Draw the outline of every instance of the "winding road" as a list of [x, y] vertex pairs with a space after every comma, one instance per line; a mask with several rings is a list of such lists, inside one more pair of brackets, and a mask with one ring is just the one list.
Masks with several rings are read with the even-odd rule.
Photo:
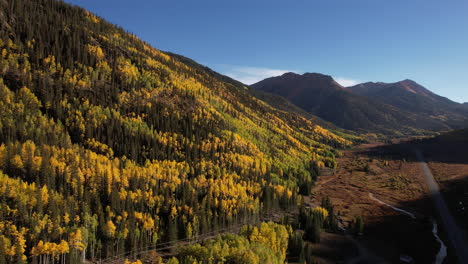
[[389, 207], [396, 211], [400, 212], [409, 216], [413, 219], [416, 219], [416, 216], [412, 213], [407, 211], [393, 206], [380, 200], [376, 198], [375, 197], [372, 193], [369, 193], [369, 198], [375, 201], [376, 201], [381, 204]]
[[433, 176], [427, 164], [424, 160], [422, 153], [418, 150], [416, 150], [416, 156], [418, 160], [420, 166], [424, 174], [425, 180], [428, 186], [431, 197], [442, 221], [442, 223], [449, 239], [454, 249], [460, 263], [464, 264], [468, 264], [468, 245], [465, 240], [463, 231], [458, 227], [443, 198], [438, 185]]

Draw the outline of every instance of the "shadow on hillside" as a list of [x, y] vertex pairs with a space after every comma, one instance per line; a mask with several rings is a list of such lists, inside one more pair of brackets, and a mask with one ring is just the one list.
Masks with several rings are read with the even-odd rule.
[[[434, 263], [435, 257], [440, 247], [432, 232], [433, 224], [432, 219], [436, 219], [438, 224], [439, 236], [448, 248], [448, 255], [445, 259], [444, 263], [457, 263], [457, 259], [455, 253], [437, 212], [434, 209], [432, 197], [428, 195], [422, 199], [407, 201], [392, 205], [413, 213], [417, 216], [414, 220], [408, 215], [395, 211], [389, 207], [381, 205], [394, 213], [388, 215], [384, 217], [376, 217], [370, 216], [366, 217], [365, 236], [359, 240], [377, 255], [386, 257], [386, 259], [392, 263], [399, 263], [398, 257], [403, 254], [411, 256], [415, 261], [415, 263]], [[455, 218], [460, 228], [465, 231], [465, 241], [468, 241], [467, 231], [468, 227], [468, 177], [448, 183], [441, 190], [448, 207]], [[385, 197], [376, 193], [374, 196], [386, 202]]]
[[[437, 212], [434, 207], [433, 198], [429, 195], [420, 199], [402, 202], [392, 205], [405, 210], [416, 213], [417, 219], [413, 219], [407, 215], [400, 213], [385, 205], [380, 206], [388, 208], [389, 212], [387, 216], [366, 216], [366, 224], [364, 237], [360, 241], [379, 256], [384, 256], [392, 263], [399, 263], [399, 256], [403, 254], [413, 257], [416, 263], [434, 263], [436, 254], [441, 246], [432, 234], [433, 223], [432, 218], [437, 220], [439, 230], [438, 234], [448, 248], [448, 255], [443, 263], [457, 263], [457, 259], [451, 243], [444, 228]], [[405, 160], [409, 162], [417, 162], [415, 150], [420, 150], [426, 162], [437, 162], [451, 164], [468, 164], [468, 135], [465, 131], [458, 134], [447, 135], [426, 139], [420, 139], [404, 141], [395, 144], [378, 146], [357, 152], [357, 155], [379, 160]], [[468, 193], [468, 170], [465, 177], [443, 182], [440, 188], [447, 205], [458, 224], [465, 234], [465, 241], [468, 241]], [[375, 197], [391, 204], [393, 202], [386, 200], [385, 196], [374, 193]]]
[[395, 144], [379, 146], [359, 152], [358, 154], [374, 158], [398, 160], [416, 161], [415, 153], [414, 150], [419, 149], [423, 154], [426, 162], [437, 162], [455, 164], [468, 164], [468, 140], [458, 139], [450, 140], [436, 137], [438, 138], [434, 138], [419, 140], [405, 141]]

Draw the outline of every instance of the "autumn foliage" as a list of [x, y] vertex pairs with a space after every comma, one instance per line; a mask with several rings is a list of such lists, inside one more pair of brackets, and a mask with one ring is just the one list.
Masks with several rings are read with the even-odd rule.
[[[243, 85], [179, 56], [162, 52], [135, 37], [80, 8], [53, 0], [0, 1], [0, 148], [0, 259], [12, 263], [80, 262], [84, 259], [97, 259], [160, 243], [198, 235], [217, 228], [254, 219], [270, 210], [294, 208], [300, 199], [298, 194], [309, 191], [322, 166], [335, 167], [336, 147], [348, 146], [350, 142], [295, 114], [282, 112], [251, 96]], [[284, 249], [276, 241], [266, 246], [277, 253], [275, 258], [284, 260]], [[251, 230], [241, 238], [255, 245], [260, 238]], [[260, 227], [259, 233], [283, 240], [264, 228]], [[251, 253], [246, 258], [258, 259]]]

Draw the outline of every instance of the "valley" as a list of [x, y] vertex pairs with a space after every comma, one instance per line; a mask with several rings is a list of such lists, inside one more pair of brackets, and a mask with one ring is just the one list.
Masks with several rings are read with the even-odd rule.
[[[345, 227], [350, 225], [355, 217], [360, 216], [364, 218], [365, 225], [364, 234], [356, 238], [361, 244], [376, 255], [391, 263], [397, 263], [402, 255], [407, 255], [412, 257], [416, 263], [433, 263], [441, 245], [431, 231], [433, 228], [432, 219], [437, 219], [439, 233], [445, 246], [449, 247], [448, 254], [443, 263], [454, 263], [457, 258], [447, 234], [457, 234], [461, 232], [446, 232], [431, 199], [431, 194], [420, 163], [411, 152], [406, 152], [402, 155], [389, 151], [395, 146], [378, 143], [361, 145], [354, 149], [345, 151], [343, 156], [339, 160], [339, 167], [320, 178], [313, 190], [313, 202], [319, 201], [325, 197], [330, 197]], [[441, 168], [453, 177], [457, 177], [457, 172], [468, 172], [463, 164], [435, 163], [429, 161], [429, 166], [437, 176]], [[331, 251], [328, 257], [335, 256], [340, 253]], [[333, 263], [325, 257], [323, 263]], [[455, 166], [452, 170], [444, 170], [448, 167]], [[454, 204], [453, 197], [447, 204]], [[442, 191], [445, 185], [441, 181]]]
[[[204, 38], [230, 31], [225, 28], [195, 27], [201, 16], [187, 20], [178, 11], [191, 10], [184, 4], [169, 12], [159, 8], [173, 2], [161, 3], [148, 9], [152, 19], [171, 14], [163, 23], [144, 25], [128, 13], [116, 16], [125, 27], [130, 20], [138, 25], [126, 28], [75, 4], [73, 0], [0, 0], [0, 264], [70, 264], [95, 263], [118, 264], [232, 264], [431, 263], [467, 263], [468, 197], [468, 106], [439, 95], [418, 83], [395, 74], [400, 82], [360, 82], [324, 74], [212, 63], [217, 68], [231, 68], [225, 75], [182, 55], [159, 49], [139, 37], [140, 30], [154, 30], [147, 35], [163, 40], [190, 35], [190, 39], [168, 45], [162, 41], [161, 47], [197, 49], [196, 44], [204, 39], [199, 33], [209, 33]], [[230, 44], [221, 51], [212, 48], [198, 58], [202, 61], [215, 54], [216, 59], [240, 46]], [[122, 3], [117, 1], [100, 10], [104, 13]], [[241, 37], [247, 52], [256, 46]], [[134, 8], [155, 4], [148, 0], [144, 5], [134, 4]], [[103, 4], [103, 0], [80, 4]], [[176, 24], [183, 28], [167, 30]], [[169, 31], [171, 38], [162, 36]], [[181, 22], [174, 21], [174, 13]]]

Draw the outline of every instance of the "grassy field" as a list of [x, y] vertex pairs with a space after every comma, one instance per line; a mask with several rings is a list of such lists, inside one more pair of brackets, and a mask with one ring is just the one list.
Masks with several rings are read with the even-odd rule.
[[[363, 235], [358, 241], [376, 255], [383, 258], [392, 263], [397, 263], [401, 254], [409, 255], [413, 257], [417, 263], [432, 263], [437, 252], [439, 245], [431, 233], [430, 217], [435, 216], [432, 207], [432, 203], [428, 201], [426, 184], [423, 180], [419, 166], [407, 156], [403, 155], [399, 156], [389, 150], [382, 144], [366, 144], [352, 150], [345, 151], [339, 162], [339, 166], [334, 174], [320, 177], [319, 181], [313, 192], [313, 200], [316, 204], [324, 197], [330, 197], [341, 217], [345, 226], [350, 224], [355, 217], [362, 216], [365, 222], [365, 230]], [[370, 193], [386, 203], [415, 213], [418, 219], [413, 219], [369, 198]], [[448, 261], [452, 258], [449, 251]]]

